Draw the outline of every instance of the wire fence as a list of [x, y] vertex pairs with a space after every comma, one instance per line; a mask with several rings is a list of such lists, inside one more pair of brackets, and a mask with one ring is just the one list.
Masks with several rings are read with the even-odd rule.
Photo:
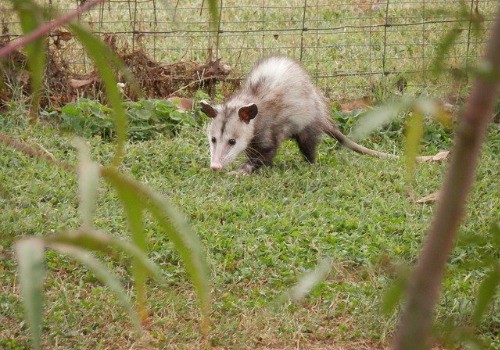
[[[170, 65], [177, 62], [196, 62], [201, 64], [218, 59], [232, 69], [223, 85], [233, 83], [243, 77], [258, 59], [270, 55], [283, 54], [300, 60], [326, 95], [333, 99], [352, 99], [388, 91], [441, 95], [446, 91], [457, 89], [457, 80], [451, 77], [463, 67], [475, 63], [480, 54], [498, 6], [498, 0], [468, 0], [460, 1], [438, 0], [394, 0], [390, 1], [366, 0], [349, 1], [343, 0], [265, 0], [241, 1], [219, 0], [219, 21], [210, 27], [207, 1], [110, 0], [80, 17], [79, 21], [86, 24], [122, 53], [141, 53], [157, 65]], [[51, 33], [49, 48], [55, 55], [70, 71], [80, 74], [90, 72], [93, 68], [89, 59], [75, 40], [62, 31]], [[438, 45], [451, 30], [459, 32], [457, 42], [448, 53], [445, 62], [450, 73], [437, 78], [430, 71], [431, 64], [438, 53]], [[18, 20], [6, 5], [0, 5], [3, 42], [14, 39], [20, 34]], [[64, 12], [75, 8], [81, 0], [39, 0], [46, 5]], [[468, 86], [461, 81], [460, 89]], [[132, 61], [136, 65], [148, 63]], [[176, 75], [175, 70], [170, 70], [169, 74]], [[475, 25], [478, 21], [483, 24], [479, 27]]]

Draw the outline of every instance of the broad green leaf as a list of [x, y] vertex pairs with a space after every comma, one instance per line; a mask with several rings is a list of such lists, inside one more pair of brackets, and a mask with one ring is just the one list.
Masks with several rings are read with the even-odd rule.
[[[43, 79], [46, 61], [45, 43], [46, 37], [44, 36], [29, 43], [25, 46], [28, 64], [29, 69], [31, 73], [32, 92], [32, 96], [30, 112], [30, 118], [33, 122], [38, 119], [39, 104], [41, 99], [43, 83]], [[22, 1], [12, 1], [14, 11], [16, 12], [19, 17], [21, 27], [23, 34], [27, 34], [31, 32], [41, 25], [43, 22], [42, 12], [39, 6], [33, 2], [28, 0]]]
[[43, 290], [43, 282], [45, 274], [44, 257], [44, 243], [39, 239], [35, 238], [19, 240], [15, 245], [15, 250], [19, 268], [19, 277], [21, 294], [26, 316], [30, 329], [34, 349], [40, 349], [40, 342], [42, 326]]
[[208, 267], [206, 263], [200, 242], [185, 219], [175, 207], [167, 199], [132, 179], [120, 174], [114, 168], [108, 167], [102, 169], [101, 173], [104, 179], [110, 183], [113, 187], [128, 187], [130, 192], [135, 192], [140, 199], [145, 209], [151, 212], [160, 225], [165, 231], [174, 245], [181, 257], [198, 296], [203, 317], [202, 332], [208, 332], [208, 317], [210, 309], [210, 285], [208, 275]]
[[78, 173], [79, 193], [80, 199], [79, 208], [83, 226], [89, 228], [93, 226], [92, 219], [96, 201], [99, 178], [99, 165], [90, 159], [90, 152], [85, 142], [81, 139], [75, 139], [73, 142], [74, 146], [78, 149]]
[[420, 151], [420, 143], [424, 133], [424, 120], [423, 116], [419, 111], [415, 111], [411, 117], [409, 118], [406, 130], [405, 147], [405, 171], [407, 184], [410, 185], [413, 181], [415, 172], [416, 164], [416, 158]]
[[133, 258], [135, 262], [139, 265], [142, 270], [146, 271], [148, 275], [155, 279], [159, 284], [166, 284], [166, 281], [163, 276], [161, 269], [149, 259], [145, 253], [135, 245], [123, 240], [112, 237], [101, 232], [89, 229], [79, 229], [81, 230], [62, 233], [45, 238], [50, 245], [51, 243], [69, 245], [89, 250], [100, 251], [108, 254], [112, 253], [112, 249], [120, 251]]
[[409, 108], [413, 100], [401, 98], [401, 100], [377, 107], [374, 109], [363, 114], [360, 118], [353, 130], [349, 136], [354, 140], [363, 138], [375, 130], [376, 130], [398, 117], [398, 115]]
[[141, 330], [140, 319], [133, 306], [131, 301], [126, 292], [121, 285], [119, 279], [113, 275], [113, 273], [106, 268], [101, 262], [85, 250], [67, 244], [49, 243], [48, 246], [60, 252], [73, 258], [91, 270], [95, 275], [99, 279], [114, 293], [120, 303], [127, 312], [133, 324], [139, 333]]
[[331, 261], [327, 259], [323, 259], [318, 265], [315, 269], [307, 273], [300, 279], [296, 285], [289, 290], [286, 294], [291, 300], [296, 301], [303, 299], [306, 295], [310, 293], [312, 289], [316, 286], [326, 278], [330, 270], [332, 265]]
[[473, 316], [473, 320], [476, 325], [479, 325], [482, 317], [486, 311], [493, 301], [498, 289], [500, 282], [500, 265], [496, 264], [483, 280], [480, 286], [478, 291], [477, 300]]
[[123, 66], [120, 61], [107, 45], [81, 25], [72, 22], [69, 27], [72, 32], [80, 41], [88, 54], [92, 59], [98, 70], [105, 87], [106, 93], [110, 104], [113, 109], [115, 116], [115, 123], [117, 138], [117, 145], [112, 165], [117, 166], [120, 164], [124, 154], [125, 143], [127, 138], [127, 119], [120, 92], [115, 75], [114, 70]]

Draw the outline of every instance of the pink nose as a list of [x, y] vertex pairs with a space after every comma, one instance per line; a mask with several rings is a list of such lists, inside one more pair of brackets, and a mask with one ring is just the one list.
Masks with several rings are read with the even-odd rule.
[[223, 166], [219, 163], [213, 163], [211, 164], [211, 168], [213, 171], [217, 171], [221, 169], [222, 167]]

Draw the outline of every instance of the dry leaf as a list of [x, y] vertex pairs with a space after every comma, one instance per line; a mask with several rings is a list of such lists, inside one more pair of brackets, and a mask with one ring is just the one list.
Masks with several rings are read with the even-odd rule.
[[192, 99], [185, 98], [179, 97], [171, 97], [166, 100], [176, 105], [178, 110], [182, 112], [185, 111], [191, 110], [194, 108], [193, 105], [194, 104]]
[[59, 37], [57, 38], [64, 41], [68, 41], [72, 39], [72, 35], [70, 32], [58, 30], [55, 30], [53, 33], [53, 35]]
[[76, 88], [78, 88], [86, 86], [95, 82], [95, 79], [88, 79], [82, 80], [74, 79], [70, 79], [70, 83], [71, 87]]
[[420, 162], [438, 162], [447, 158], [450, 152], [448, 151], [442, 151], [432, 156], [421, 156], [417, 157], [417, 161]]
[[369, 106], [373, 105], [374, 102], [372, 98], [368, 96], [364, 96], [364, 97], [357, 99], [340, 103], [340, 110], [344, 113], [349, 113], [355, 110], [366, 110]]
[[415, 203], [429, 203], [438, 201], [440, 196], [440, 191], [436, 191], [436, 192], [421, 198], [415, 201]]

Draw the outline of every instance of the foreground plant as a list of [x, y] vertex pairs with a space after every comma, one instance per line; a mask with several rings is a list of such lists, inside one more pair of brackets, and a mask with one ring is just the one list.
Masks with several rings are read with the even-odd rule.
[[[15, 247], [19, 268], [19, 277], [23, 304], [31, 333], [33, 348], [40, 349], [41, 340], [43, 297], [43, 284], [45, 273], [44, 258], [46, 249], [52, 249], [69, 256], [86, 266], [112, 291], [127, 311], [138, 332], [141, 322], [147, 318], [146, 293], [146, 281], [150, 276], [163, 285], [165, 281], [159, 268], [148, 259], [143, 213], [150, 212], [158, 224], [173, 242], [185, 265], [198, 297], [201, 311], [202, 334], [208, 334], [208, 317], [210, 309], [210, 292], [208, 270], [201, 244], [184, 218], [168, 200], [156, 192], [119, 172], [117, 168], [121, 162], [127, 137], [127, 118], [115, 74], [118, 69], [133, 84], [133, 80], [118, 57], [107, 47], [105, 43], [80, 24], [71, 21], [83, 12], [105, 1], [93, 0], [84, 3], [75, 10], [61, 16], [47, 11], [32, 0], [12, 1], [13, 9], [18, 15], [25, 36], [0, 48], [0, 59], [19, 48], [26, 47], [28, 63], [31, 73], [33, 93], [30, 114], [31, 122], [37, 122], [45, 62], [45, 36], [55, 28], [64, 24], [80, 42], [93, 61], [102, 79], [110, 106], [113, 112], [116, 137], [116, 146], [112, 165], [103, 167], [90, 160], [89, 151], [81, 140], [76, 143], [79, 153], [78, 169], [81, 227], [75, 231], [65, 232], [48, 237], [25, 238], [16, 243]], [[132, 242], [117, 239], [105, 233], [96, 231], [92, 226], [98, 183], [102, 177], [117, 193], [127, 219]], [[99, 251], [109, 255], [114, 251], [121, 251], [132, 258], [132, 274], [137, 297], [136, 308], [119, 281], [105, 265], [90, 252]], [[0, 134], [0, 142], [31, 156], [39, 158], [68, 170], [75, 170], [72, 165], [55, 160], [52, 156], [7, 135]], [[215, 14], [215, 1], [210, 1], [211, 14]]]
[[[46, 237], [26, 238], [16, 243], [16, 253], [19, 264], [20, 287], [27, 318], [31, 330], [34, 348], [39, 348], [40, 344], [42, 317], [43, 282], [45, 274], [44, 260], [45, 250], [49, 248], [71, 257], [87, 267], [111, 290], [128, 313], [137, 331], [140, 332], [141, 322], [146, 320], [148, 314], [147, 309], [146, 280], [151, 277], [161, 284], [166, 284], [160, 269], [148, 259], [146, 252], [146, 235], [144, 229], [143, 212], [150, 212], [163, 230], [173, 242], [183, 261], [197, 293], [202, 314], [202, 330], [205, 335], [208, 331], [208, 316], [210, 309], [210, 300], [208, 270], [200, 242], [183, 217], [168, 200], [132, 179], [119, 173], [114, 167], [102, 167], [90, 160], [88, 150], [83, 141], [76, 142], [79, 152], [79, 165], [78, 169], [81, 227], [74, 231], [65, 232]], [[104, 179], [117, 193], [128, 221], [131, 237], [131, 242], [115, 238], [107, 234], [95, 230], [92, 225], [98, 184], [100, 178]], [[114, 251], [120, 251], [132, 258], [132, 274], [137, 297], [136, 309], [119, 280], [102, 262], [91, 254], [92, 251], [99, 251], [111, 256]]]
[[[474, 180], [481, 147], [493, 110], [500, 86], [500, 9], [499, 9], [484, 59], [481, 65], [482, 71], [477, 77], [465, 110], [461, 116], [459, 125], [456, 131], [455, 144], [452, 154], [451, 162], [441, 192], [441, 197], [436, 209], [434, 218], [429, 229], [428, 236], [423, 248], [413, 275], [409, 281], [407, 301], [403, 310], [394, 343], [394, 349], [426, 349], [430, 347], [429, 343], [434, 307], [438, 299], [446, 264], [452, 250], [459, 226], [465, 212], [465, 203]], [[488, 288], [494, 292], [483, 292], [479, 295], [484, 299], [480, 304], [480, 308], [474, 318], [478, 318], [485, 309], [484, 305], [491, 301], [498, 281], [498, 266], [496, 266]]]

